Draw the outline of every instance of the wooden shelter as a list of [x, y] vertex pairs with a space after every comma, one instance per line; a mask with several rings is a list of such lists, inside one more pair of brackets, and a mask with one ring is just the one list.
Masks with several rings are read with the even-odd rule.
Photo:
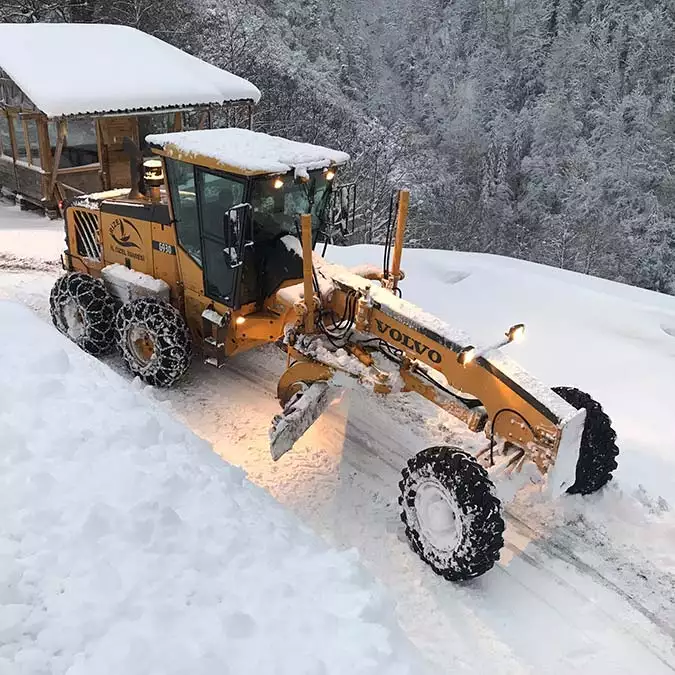
[[0, 24], [0, 188], [3, 193], [42, 207], [51, 215], [57, 214], [59, 202], [74, 195], [130, 186], [129, 160], [123, 148], [123, 140], [128, 137], [143, 148], [145, 135], [193, 128], [210, 128], [213, 110], [225, 108], [228, 124], [250, 126], [252, 108], [260, 98], [259, 90], [246, 80], [198, 59], [160, 40], [129, 27], [99, 24]]

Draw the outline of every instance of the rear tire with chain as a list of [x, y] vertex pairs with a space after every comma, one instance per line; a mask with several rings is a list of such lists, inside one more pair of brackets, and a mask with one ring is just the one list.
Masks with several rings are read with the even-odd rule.
[[57, 329], [85, 351], [96, 356], [103, 355], [113, 350], [115, 346], [115, 318], [116, 308], [114, 299], [100, 280], [81, 272], [71, 272], [59, 278], [53, 286], [50, 296], [50, 314], [53, 322]]
[[144, 297], [132, 301], [122, 306], [118, 313], [116, 322], [118, 345], [124, 359], [131, 372], [149, 385], [161, 387], [170, 387], [183, 376], [189, 367], [192, 355], [192, 346], [190, 332], [180, 312], [171, 305], [156, 298]]
[[597, 491], [612, 479], [612, 472], [618, 467], [616, 459], [619, 452], [616, 442], [616, 433], [611, 425], [611, 419], [603, 410], [601, 405], [588, 394], [578, 389], [569, 387], [557, 387], [552, 390], [576, 409], [586, 408], [586, 419], [580, 447], [580, 453], [576, 469], [575, 483], [567, 490], [567, 494], [579, 494], [586, 495]]
[[504, 524], [499, 500], [494, 493], [494, 486], [484, 468], [469, 454], [457, 448], [444, 446], [426, 448], [409, 460], [399, 484], [401, 491], [399, 503], [402, 508], [401, 517], [412, 549], [440, 575], [451, 581], [467, 580], [481, 575], [491, 569], [499, 557], [503, 543]]

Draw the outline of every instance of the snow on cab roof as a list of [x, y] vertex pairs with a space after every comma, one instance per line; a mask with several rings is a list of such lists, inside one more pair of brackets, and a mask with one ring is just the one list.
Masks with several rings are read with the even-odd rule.
[[[241, 101], [259, 102], [261, 92], [247, 80], [207, 63], [147, 34], [127, 26], [99, 24], [32, 24], [0, 24], [0, 67], [38, 108], [49, 117], [181, 107]], [[54, 77], [53, 64], [60, 73], [74, 74], [66, 79]]]
[[202, 164], [213, 168], [251, 175], [285, 173], [291, 170], [301, 173], [308, 170], [319, 169], [343, 164], [349, 160], [349, 155], [344, 152], [306, 143], [303, 143], [240, 128], [201, 130], [150, 135], [145, 139], [163, 154], [169, 157]]

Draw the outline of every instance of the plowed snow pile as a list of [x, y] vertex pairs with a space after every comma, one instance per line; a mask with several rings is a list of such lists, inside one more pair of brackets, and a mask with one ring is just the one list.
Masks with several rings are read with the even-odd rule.
[[363, 572], [351, 554], [332, 551], [267, 494], [212, 452], [210, 447], [105, 366], [84, 354], [24, 307], [3, 301], [0, 305], [0, 514], [0, 673], [91, 675], [203, 674], [400, 674], [421, 672], [415, 655], [400, 636], [380, 589]]

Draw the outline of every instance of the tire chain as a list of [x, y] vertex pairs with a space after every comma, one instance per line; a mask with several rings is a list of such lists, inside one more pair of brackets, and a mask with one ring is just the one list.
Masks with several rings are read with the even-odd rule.
[[[192, 354], [192, 343], [189, 330], [180, 312], [171, 305], [156, 298], [147, 297], [134, 300], [122, 306], [117, 315], [116, 323], [118, 346], [127, 365], [133, 374], [152, 386], [169, 387], [182, 377], [189, 367]], [[128, 343], [128, 333], [134, 326], [145, 329], [151, 337], [153, 344], [153, 353], [148, 364], [141, 364], [131, 350]]]
[[[108, 353], [115, 348], [115, 316], [116, 310], [115, 301], [101, 281], [85, 273], [75, 272], [60, 277], [52, 288], [50, 296], [50, 314], [56, 328], [88, 353], [98, 356]], [[83, 324], [83, 331], [81, 337], [73, 338], [68, 332], [68, 325], [64, 315], [65, 305], [71, 301], [75, 303], [80, 312]]]

